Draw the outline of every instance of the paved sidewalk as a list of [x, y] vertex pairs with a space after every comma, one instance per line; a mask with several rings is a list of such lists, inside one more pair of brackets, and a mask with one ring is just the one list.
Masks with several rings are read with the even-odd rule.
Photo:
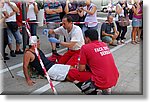
[[129, 94], [142, 95], [143, 93], [143, 67], [142, 62], [143, 58], [142, 51], [142, 44], [133, 45], [130, 43], [128, 43], [128, 44], [118, 50], [114, 52], [113, 51], [114, 58], [120, 74], [119, 80], [117, 86], [113, 88], [113, 94]]

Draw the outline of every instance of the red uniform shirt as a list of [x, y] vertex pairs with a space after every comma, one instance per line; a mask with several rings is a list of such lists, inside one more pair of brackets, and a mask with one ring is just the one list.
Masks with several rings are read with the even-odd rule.
[[95, 85], [101, 89], [104, 89], [109, 88], [116, 85], [119, 75], [118, 71], [116, 66], [112, 55], [108, 47], [105, 43], [96, 41], [94, 41], [88, 44], [83, 45], [81, 49], [80, 56], [80, 62], [78, 62], [82, 65], [84, 65], [88, 64], [92, 72], [92, 75], [91, 80], [94, 81]]

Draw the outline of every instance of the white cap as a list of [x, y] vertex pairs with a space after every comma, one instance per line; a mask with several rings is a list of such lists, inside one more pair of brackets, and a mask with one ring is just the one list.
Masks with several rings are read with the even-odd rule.
[[31, 36], [29, 39], [29, 45], [37, 44], [37, 36]]

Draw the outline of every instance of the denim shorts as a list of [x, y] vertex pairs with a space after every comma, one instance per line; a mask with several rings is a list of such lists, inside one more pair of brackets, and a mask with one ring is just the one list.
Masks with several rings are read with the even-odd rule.
[[133, 18], [132, 21], [132, 27], [142, 27], [142, 19]]
[[7, 28], [8, 38], [8, 43], [11, 44], [13, 43], [13, 35], [16, 40], [16, 44], [22, 44], [22, 36], [19, 31], [18, 29], [16, 32], [11, 32], [9, 28]]
[[113, 39], [109, 36], [104, 36], [103, 38], [102, 36], [102, 41], [106, 43], [110, 43], [112, 40]]
[[[55, 29], [61, 26], [59, 25], [61, 24], [57, 24], [54, 22], [55, 23], [51, 23], [47, 24], [47, 28], [50, 29]], [[59, 36], [55, 34], [49, 34], [48, 38], [49, 37], [54, 37], [59, 38]]]

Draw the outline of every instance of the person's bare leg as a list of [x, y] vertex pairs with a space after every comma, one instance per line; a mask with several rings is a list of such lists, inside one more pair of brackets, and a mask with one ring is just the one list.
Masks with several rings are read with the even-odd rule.
[[8, 46], [11, 52], [12, 48], [12, 44], [8, 44]]
[[56, 50], [56, 43], [50, 43], [51, 45], [52, 50]]
[[133, 44], [137, 44], [135, 42], [136, 37], [136, 33], [137, 29], [136, 27], [133, 27], [132, 32], [132, 39], [131, 43]]
[[138, 29], [138, 38], [137, 42], [140, 42], [141, 33], [142, 29]]
[[16, 51], [19, 51], [20, 49], [20, 44], [16, 44]]

